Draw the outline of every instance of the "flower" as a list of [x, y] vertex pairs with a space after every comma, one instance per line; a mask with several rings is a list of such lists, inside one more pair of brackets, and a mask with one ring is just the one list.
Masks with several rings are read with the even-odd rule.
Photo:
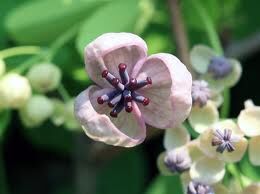
[[166, 153], [165, 157], [164, 158], [164, 163], [167, 168], [173, 173], [177, 172], [178, 173], [184, 172], [185, 171], [189, 169], [191, 164], [191, 160], [189, 155], [188, 152], [182, 149], [175, 149]]
[[[158, 128], [169, 128], [178, 126], [185, 120], [190, 111], [192, 102], [191, 97], [191, 76], [187, 69], [177, 58], [170, 54], [162, 53], [152, 55], [147, 58], [147, 47], [145, 42], [139, 37], [130, 33], [107, 33], [102, 35], [86, 46], [85, 51], [85, 58], [86, 70], [91, 78], [97, 85], [91, 86], [79, 94], [76, 99], [74, 109], [75, 115], [87, 135], [93, 139], [98, 141], [117, 146], [132, 147], [144, 141], [146, 134], [146, 127], [145, 123]], [[106, 106], [106, 102], [110, 107]], [[110, 106], [113, 108], [111, 112]]]
[[209, 88], [208, 87], [208, 83], [203, 80], [196, 80], [192, 82], [192, 98], [193, 106], [197, 105], [201, 107], [205, 106], [206, 105], [208, 100], [209, 100], [211, 96], [211, 92]]
[[243, 132], [246, 136], [250, 137], [249, 144], [249, 150], [248, 150], [250, 162], [254, 165], [260, 165], [260, 149], [259, 151], [260, 143], [260, 106], [255, 106], [251, 100], [247, 100], [245, 103], [245, 109], [241, 111], [238, 117], [238, 125]]
[[[160, 154], [157, 160], [157, 164], [158, 168], [163, 175], [170, 176], [176, 173], [182, 173], [180, 177], [184, 177], [186, 185], [183, 186], [185, 191], [189, 181], [193, 180], [204, 184], [213, 185], [219, 182], [223, 179], [225, 172], [225, 162], [220, 160], [217, 158], [211, 158], [206, 155], [200, 148], [200, 143], [198, 139], [190, 140], [190, 136], [186, 128], [182, 125], [174, 129], [167, 129], [164, 136], [164, 146], [166, 150]], [[177, 156], [183, 160], [176, 161]], [[183, 171], [188, 170], [188, 178], [186, 175], [187, 173]]]
[[55, 65], [47, 63], [42, 63], [44, 64], [38, 64], [33, 66], [29, 71], [27, 75], [28, 78], [32, 86], [32, 88], [39, 92], [43, 93], [55, 90], [59, 85], [61, 80], [61, 72], [59, 68]]
[[25, 105], [28, 100], [31, 96], [31, 88], [27, 78], [15, 73], [9, 73], [7, 74], [1, 78], [0, 83], [0, 107], [7, 108], [20, 108]]
[[28, 101], [19, 111], [20, 117], [24, 125], [31, 128], [34, 127], [41, 125], [41, 124], [49, 118], [52, 114], [54, 109], [52, 101], [47, 98], [47, 97], [40, 95], [33, 95]]
[[233, 86], [237, 83], [241, 76], [242, 70], [242, 68], [240, 62], [235, 59], [227, 58], [223, 56], [220, 56], [216, 53], [210, 48], [206, 46], [202, 45], [197, 45], [192, 48], [190, 55], [191, 63], [195, 71], [200, 74], [201, 79], [203, 79], [209, 83], [210, 88], [214, 90], [215, 91], [221, 91], [225, 88], [228, 88]]
[[215, 157], [226, 162], [236, 162], [241, 160], [244, 155], [246, 151], [248, 142], [243, 133], [239, 128], [235, 122], [230, 119], [225, 119], [227, 120], [220, 121], [214, 124], [207, 129], [207, 130], [200, 134], [199, 140], [200, 142], [200, 149], [209, 157], [213, 158]]
[[181, 173], [189, 169], [189, 168], [191, 164], [191, 159], [188, 150], [186, 146], [190, 140], [190, 135], [187, 130], [183, 125], [181, 125], [175, 128], [167, 129], [166, 130], [164, 136], [164, 141], [163, 143], [166, 150], [159, 155], [157, 159], [157, 166], [161, 173], [166, 176], [175, 174], [176, 173]]

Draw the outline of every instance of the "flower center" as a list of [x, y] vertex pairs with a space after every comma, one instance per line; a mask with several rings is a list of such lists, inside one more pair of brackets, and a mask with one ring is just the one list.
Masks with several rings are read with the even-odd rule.
[[233, 152], [235, 149], [235, 148], [232, 142], [232, 130], [228, 129], [224, 129], [224, 132], [218, 129], [214, 132], [214, 136], [212, 140], [212, 146], [217, 146], [217, 147], [216, 151], [222, 153], [226, 150], [229, 152]]
[[152, 80], [149, 76], [144, 80], [139, 81], [135, 78], [130, 78], [128, 73], [127, 70], [127, 65], [122, 63], [121, 62], [118, 66], [119, 70], [119, 73], [121, 80], [113, 75], [108, 70], [104, 70], [102, 73], [102, 77], [106, 79], [114, 88], [114, 90], [110, 92], [98, 97], [97, 100], [98, 104], [102, 104], [106, 102], [107, 102], [108, 106], [114, 109], [110, 112], [110, 117], [117, 117], [117, 116], [123, 109], [124, 108], [126, 112], [130, 113], [133, 110], [132, 105], [132, 101], [137, 101], [135, 102], [141, 103], [145, 106], [147, 106], [150, 102], [149, 98], [143, 96], [138, 93], [137, 90], [152, 84]]
[[194, 80], [192, 83], [192, 90], [191, 95], [192, 93], [192, 99], [193, 105], [200, 105], [198, 106], [202, 107], [206, 105], [208, 100], [209, 100], [211, 96], [211, 92], [206, 81], [202, 80]]
[[213, 57], [211, 60], [208, 68], [208, 72], [212, 74], [215, 79], [220, 79], [226, 77], [232, 70], [232, 66], [228, 60], [224, 57]]

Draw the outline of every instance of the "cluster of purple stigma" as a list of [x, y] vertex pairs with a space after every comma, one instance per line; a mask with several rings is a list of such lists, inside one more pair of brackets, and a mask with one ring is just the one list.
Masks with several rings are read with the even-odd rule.
[[141, 103], [145, 106], [149, 104], [150, 101], [149, 98], [143, 96], [136, 92], [139, 89], [152, 84], [152, 81], [150, 77], [148, 77], [144, 80], [139, 81], [135, 78], [130, 78], [128, 73], [127, 70], [127, 65], [122, 63], [121, 62], [118, 66], [119, 70], [119, 74], [121, 79], [121, 81], [107, 70], [102, 71], [102, 77], [106, 79], [114, 88], [115, 89], [110, 92], [98, 97], [97, 100], [98, 104], [102, 104], [106, 102], [107, 102], [108, 106], [114, 109], [110, 112], [110, 117], [117, 117], [117, 116], [123, 109], [124, 108], [126, 112], [130, 113], [133, 109], [132, 105], [132, 101], [135, 101]]
[[226, 150], [229, 152], [233, 152], [235, 149], [234, 145], [233, 144], [232, 135], [232, 131], [229, 129], [224, 129], [223, 133], [222, 131], [218, 129], [214, 132], [214, 136], [212, 140], [212, 146], [217, 146], [217, 147], [216, 151], [222, 153]]

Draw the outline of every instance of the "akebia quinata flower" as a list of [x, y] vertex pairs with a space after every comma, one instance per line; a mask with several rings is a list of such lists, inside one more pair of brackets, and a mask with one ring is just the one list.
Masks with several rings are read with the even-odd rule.
[[193, 47], [191, 51], [190, 56], [191, 63], [195, 71], [199, 74], [201, 79], [203, 79], [209, 83], [209, 87], [215, 91], [221, 91], [225, 88], [229, 88], [235, 85], [239, 80], [241, 76], [242, 70], [241, 63], [237, 60], [232, 58], [228, 58], [224, 56], [222, 56], [218, 54], [212, 49], [204, 45], [197, 45]]
[[130, 33], [107, 33], [102, 35], [86, 46], [85, 51], [85, 64], [86, 70], [90, 77], [96, 84], [89, 87], [78, 95], [75, 101], [75, 115], [87, 135], [91, 138], [98, 141], [117, 146], [131, 147], [141, 143], [146, 138], [146, 123], [154, 127], [164, 129], [179, 126], [186, 118], [190, 111], [192, 102], [191, 93], [192, 78], [189, 72], [179, 59], [170, 54], [162, 53], [147, 56], [147, 44], [139, 37]]

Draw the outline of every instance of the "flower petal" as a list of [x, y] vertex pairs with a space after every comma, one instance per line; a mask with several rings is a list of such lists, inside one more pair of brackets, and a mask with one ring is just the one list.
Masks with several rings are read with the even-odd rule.
[[210, 63], [211, 58], [217, 55], [212, 49], [204, 45], [198, 45], [193, 47], [190, 53], [190, 57], [191, 63], [193, 67], [198, 73], [203, 74], [207, 72], [208, 68], [208, 67]]
[[226, 77], [221, 79], [217, 79], [213, 78], [211, 74], [208, 73], [202, 76], [209, 84], [210, 88], [214, 91], [221, 91], [226, 87], [228, 87], [229, 88], [234, 86], [239, 80], [241, 76], [242, 72], [242, 67], [239, 61], [238, 61], [234, 59], [229, 59], [229, 61], [232, 66], [232, 70], [230, 74]]
[[238, 117], [238, 124], [240, 128], [245, 134], [247, 136], [255, 136], [260, 135], [260, 107], [256, 106], [248, 108], [247, 108], [241, 111]]
[[193, 163], [190, 169], [190, 175], [192, 179], [192, 180], [206, 184], [212, 185], [222, 180], [225, 174], [225, 163], [222, 161], [218, 160], [215, 158], [211, 158], [203, 157]]
[[240, 161], [243, 157], [247, 149], [248, 142], [246, 138], [241, 138], [238, 142], [234, 142], [235, 151], [231, 152], [226, 152], [226, 151], [221, 154], [218, 154], [218, 158], [224, 160], [225, 162], [229, 162], [231, 163]]
[[206, 105], [204, 107], [194, 106], [192, 108], [189, 118], [188, 117], [189, 122], [196, 132], [201, 133], [205, 131], [207, 129], [212, 125], [217, 122], [219, 118], [219, 114], [216, 106], [212, 101], [208, 101]]
[[249, 159], [252, 164], [256, 166], [260, 166], [260, 148], [259, 150], [260, 146], [260, 136], [254, 136], [256, 137], [252, 137], [249, 141], [249, 149], [248, 151], [249, 155]]
[[150, 104], [144, 107], [139, 105], [139, 107], [143, 115], [145, 120], [148, 124], [158, 128], [173, 128], [179, 126], [187, 117], [190, 111], [192, 102], [191, 94], [191, 90], [192, 80], [191, 75], [185, 66], [174, 56], [170, 54], [161, 53], [159, 54], [152, 55], [142, 64], [136, 65], [133, 71], [132, 77], [137, 77], [138, 80], [146, 79], [146, 77], [151, 77], [153, 83], [150, 85], [138, 91], [143, 95], [150, 98]]
[[200, 145], [198, 139], [196, 139], [191, 141], [187, 144], [187, 148], [189, 152], [189, 154], [192, 160], [193, 161], [197, 160], [202, 157], [206, 155], [203, 153], [199, 147]]
[[163, 143], [166, 150], [170, 150], [175, 149], [184, 145], [188, 143], [190, 139], [190, 135], [187, 130], [183, 125], [180, 125], [180, 126], [173, 129], [167, 129], [164, 135], [164, 141]]
[[75, 115], [87, 135], [94, 140], [104, 142], [104, 143], [116, 146], [131, 147], [136, 145], [142, 143], [145, 138], [146, 134], [146, 129], [144, 121], [141, 116], [141, 114], [136, 104], [133, 102], [133, 110], [131, 114], [123, 111], [118, 115], [118, 118], [111, 118], [108, 113], [112, 109], [110, 109], [105, 105], [100, 105], [96, 102], [97, 97], [109, 91], [111, 89], [104, 89], [100, 90], [100, 88], [96, 86], [90, 86], [89, 88], [79, 94], [75, 101], [75, 105], [74, 109], [75, 111]]
[[115, 76], [119, 78], [118, 65], [121, 63], [125, 63], [127, 66], [128, 72], [131, 73], [134, 66], [138, 63], [143, 63], [143, 61], [147, 55], [147, 46], [145, 42], [141, 38], [136, 35], [129, 33], [107, 33], [100, 36], [93, 41], [85, 47], [85, 67], [88, 74], [92, 80], [100, 86], [107, 86], [109, 85], [101, 76], [102, 71], [106, 69]]

